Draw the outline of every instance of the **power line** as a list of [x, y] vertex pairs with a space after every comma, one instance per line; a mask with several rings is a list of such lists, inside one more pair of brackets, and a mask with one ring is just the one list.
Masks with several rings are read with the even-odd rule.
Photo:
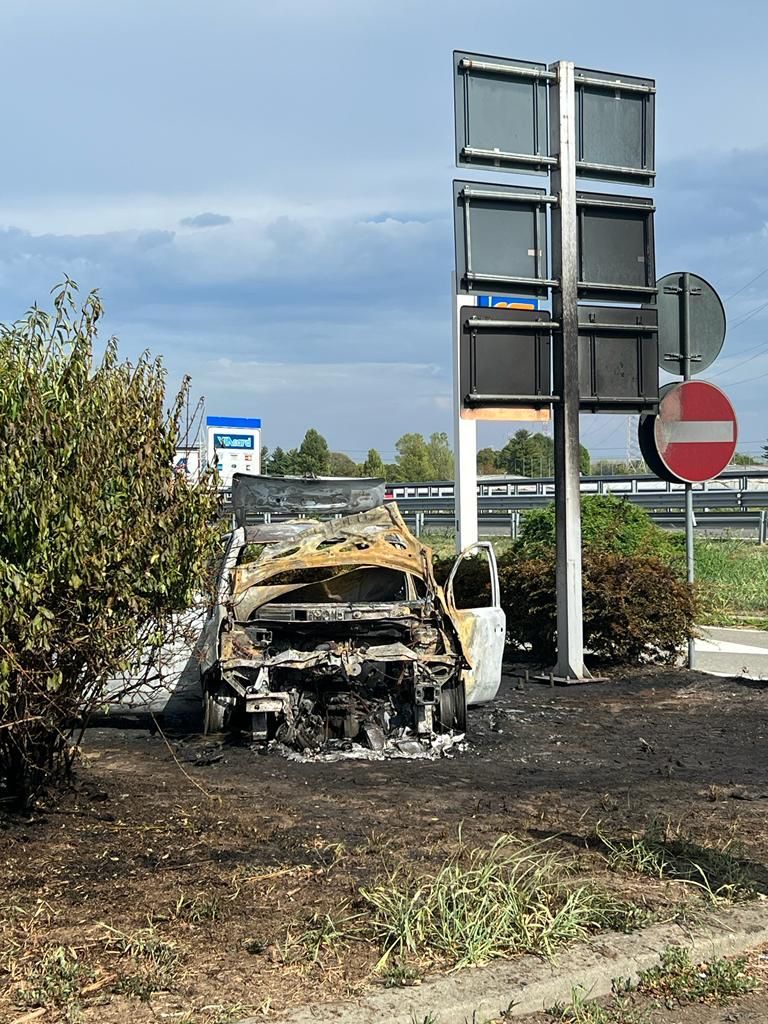
[[766, 372], [740, 381], [732, 382], [725, 382], [729, 388], [741, 385], [741, 384], [750, 383], [768, 377], [768, 372]]
[[747, 314], [739, 318], [731, 325], [731, 329], [733, 330], [737, 329], [767, 307], [768, 307], [768, 299]]
[[768, 267], [766, 267], [744, 285], [725, 299], [724, 301], [727, 302], [743, 292], [754, 283], [768, 273]]
[[717, 379], [751, 362], [768, 352], [768, 346], [761, 345], [755, 354], [740, 362], [717, 373], [713, 374]]

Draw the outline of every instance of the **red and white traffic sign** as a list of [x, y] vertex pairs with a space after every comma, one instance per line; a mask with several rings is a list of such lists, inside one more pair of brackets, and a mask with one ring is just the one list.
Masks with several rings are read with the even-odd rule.
[[736, 414], [728, 397], [715, 385], [698, 380], [670, 384], [661, 389], [658, 414], [641, 417], [639, 436], [642, 453], [650, 468], [661, 477], [675, 482], [692, 483], [703, 482], [714, 478], [728, 466], [735, 452], [738, 434]]

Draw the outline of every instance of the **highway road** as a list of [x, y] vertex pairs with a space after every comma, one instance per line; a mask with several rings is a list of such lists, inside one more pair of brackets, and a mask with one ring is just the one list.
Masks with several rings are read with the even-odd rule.
[[718, 627], [700, 627], [701, 636], [696, 642], [696, 669], [702, 671], [725, 676], [737, 675], [768, 681], [768, 630], [722, 628]]

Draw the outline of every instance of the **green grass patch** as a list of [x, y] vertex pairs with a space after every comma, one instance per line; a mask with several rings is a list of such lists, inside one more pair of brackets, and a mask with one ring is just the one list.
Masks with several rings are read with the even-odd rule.
[[46, 949], [41, 958], [26, 969], [16, 994], [16, 1002], [24, 1006], [59, 1011], [65, 1021], [74, 1023], [80, 1020], [83, 989], [94, 979], [94, 970], [80, 959], [76, 950], [70, 947], [58, 946]]
[[401, 868], [391, 871], [382, 883], [360, 891], [369, 932], [382, 950], [378, 969], [383, 970], [391, 959], [401, 964], [412, 961], [459, 968], [525, 952], [550, 955], [560, 946], [603, 929], [627, 927], [640, 923], [636, 907], [588, 884], [576, 884], [570, 876], [570, 865], [540, 844], [524, 844], [510, 836], [502, 836], [491, 849], [476, 849], [451, 856], [434, 873], [420, 874]]
[[659, 964], [639, 974], [639, 980], [635, 986], [630, 979], [615, 979], [614, 992], [610, 1000], [602, 1004], [587, 998], [587, 994], [581, 986], [573, 988], [570, 1002], [566, 1004], [558, 1003], [546, 1012], [549, 1017], [567, 1024], [649, 1024], [654, 1018], [653, 1011], [661, 1002], [668, 1008], [695, 1003], [726, 1006], [736, 998], [758, 989], [758, 981], [746, 972], [746, 957], [729, 959], [717, 958], [699, 963], [693, 962], [689, 951], [682, 947], [669, 947], [661, 955]]
[[595, 1001], [589, 1000], [583, 988], [577, 986], [572, 990], [570, 1002], [566, 1004], [558, 1003], [547, 1011], [547, 1015], [566, 1024], [650, 1024], [650, 1013], [648, 1009], [635, 1006], [627, 996], [614, 995], [609, 1003], [604, 1006]]
[[730, 842], [720, 847], [703, 846], [686, 836], [666, 836], [651, 832], [643, 836], [624, 839], [609, 838], [598, 828], [596, 832], [597, 839], [610, 868], [616, 871], [630, 871], [660, 879], [666, 879], [683, 882], [696, 887], [711, 901], [726, 900], [732, 901], [754, 899], [759, 891], [757, 880], [753, 877], [747, 864]]
[[121, 967], [115, 987], [115, 991], [148, 1003], [154, 992], [172, 990], [177, 983], [183, 956], [175, 942], [163, 940], [152, 923], [147, 927], [128, 934], [108, 926], [107, 950], [121, 958]]
[[662, 998], [667, 1005], [703, 1002], [725, 1005], [734, 998], [754, 991], [758, 986], [757, 980], [746, 972], [746, 957], [738, 957], [731, 959], [717, 958], [701, 963], [694, 963], [688, 950], [682, 947], [670, 947], [662, 953], [659, 965], [641, 973], [637, 991], [643, 994]]
[[768, 626], [768, 546], [761, 546], [740, 540], [705, 540], [695, 544], [695, 562], [697, 585], [700, 598], [703, 621], [708, 624], [728, 625], [749, 623], [764, 627]]

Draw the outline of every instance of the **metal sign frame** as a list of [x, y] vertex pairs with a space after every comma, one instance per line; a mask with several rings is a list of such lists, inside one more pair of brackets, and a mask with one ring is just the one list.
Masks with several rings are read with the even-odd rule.
[[[658, 334], [656, 310], [649, 308], [606, 307], [581, 305], [579, 309], [579, 354], [580, 406], [583, 411], [607, 413], [633, 413], [646, 412], [657, 409], [659, 393], [658, 370]], [[624, 356], [623, 366], [618, 359], [605, 359], [606, 348], [615, 356], [622, 351]]]
[[[659, 366], [671, 374], [677, 374], [684, 377], [703, 372], [712, 364], [721, 351], [726, 335], [726, 314], [721, 298], [708, 281], [698, 275], [684, 272], [675, 272], [665, 275], [657, 281], [656, 307], [659, 315]], [[684, 342], [686, 331], [694, 347], [686, 353]]]
[[[453, 52], [456, 162], [459, 167], [492, 167], [500, 170], [544, 173], [556, 162], [548, 154], [547, 82], [552, 76], [544, 64], [458, 51]], [[498, 124], [503, 115], [506, 138], [528, 136], [527, 145], [514, 150], [501, 148], [495, 144], [503, 141]]]
[[[548, 276], [548, 235], [546, 207], [556, 201], [542, 189], [454, 180], [453, 184], [454, 196], [454, 217], [457, 281], [458, 291], [466, 294], [495, 293], [536, 297], [548, 297], [548, 288], [558, 283]], [[518, 253], [517, 257], [519, 264], [532, 260], [531, 274], [507, 274], [484, 263], [480, 249], [487, 236], [480, 228], [477, 214], [485, 212], [494, 215], [485, 220], [496, 236], [492, 241], [498, 245], [500, 220], [505, 209], [527, 215], [529, 223], [524, 233], [517, 239], [510, 234], [509, 241], [526, 247], [526, 254]]]
[[574, 75], [577, 128], [577, 177], [633, 183], [649, 187], [655, 185], [655, 80], [577, 68]]
[[[555, 459], [557, 648], [556, 674], [565, 681], [589, 677], [584, 663], [579, 469], [580, 345], [591, 346], [588, 398], [595, 409], [601, 408], [595, 352], [602, 328], [597, 313], [580, 333], [578, 300], [651, 304], [656, 294], [653, 202], [642, 198], [576, 192], [577, 176], [653, 186], [655, 178], [655, 83], [651, 80], [577, 69], [567, 60], [548, 66], [455, 51], [454, 70], [456, 165], [532, 173], [550, 170], [550, 191], [454, 181], [454, 212], [456, 259], [452, 312], [454, 349], [454, 400], [456, 423], [457, 538], [460, 549], [477, 537], [476, 455], [473, 411], [465, 409], [465, 396], [472, 395], [471, 368], [466, 364], [461, 382], [462, 348], [459, 335], [463, 293], [474, 303], [477, 293], [546, 298], [552, 287], [552, 319], [558, 333], [551, 347]], [[616, 313], [609, 328], [633, 327], [637, 400], [646, 403], [648, 350], [658, 351], [655, 330], [641, 312], [639, 323], [624, 324]], [[551, 206], [551, 278], [547, 271], [546, 206]], [[485, 215], [472, 220], [472, 203], [489, 203]], [[500, 398], [475, 387], [477, 401]], [[529, 216], [510, 216], [503, 224], [503, 213], [512, 208]], [[529, 264], [519, 242], [527, 240]], [[514, 233], [515, 242], [509, 246], [506, 235]], [[623, 404], [628, 395], [615, 395]]]
[[[552, 394], [551, 373], [551, 335], [554, 326], [549, 313], [543, 310], [529, 310], [506, 307], [463, 306], [460, 310], [460, 394], [463, 407], [472, 409], [511, 406], [542, 407], [558, 399]], [[502, 360], [494, 360], [500, 346], [506, 350], [505, 355], [513, 359], [512, 374]], [[487, 372], [489, 359], [493, 360], [491, 372]], [[496, 350], [489, 354], [490, 347]]]
[[[576, 196], [578, 227], [578, 286], [580, 299], [601, 300], [619, 302], [650, 302], [657, 293], [655, 271], [654, 203], [650, 198], [585, 192], [578, 192]], [[628, 229], [631, 225], [640, 229], [641, 238], [639, 244], [633, 247]], [[591, 273], [597, 259], [611, 267], [607, 272]], [[634, 274], [620, 272], [627, 267], [641, 272]], [[599, 242], [594, 236], [599, 233], [602, 237]]]

